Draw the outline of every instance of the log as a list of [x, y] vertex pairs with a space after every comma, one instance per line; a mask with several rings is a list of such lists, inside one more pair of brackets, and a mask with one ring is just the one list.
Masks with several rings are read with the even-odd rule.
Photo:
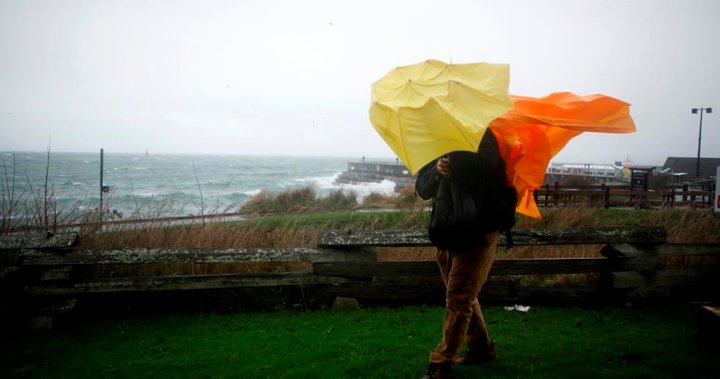
[[569, 228], [535, 229], [513, 231], [513, 238], [516, 245], [552, 245], [575, 244], [599, 244], [622, 243], [651, 244], [658, 244], [665, 243], [667, 239], [667, 235], [664, 227], [644, 226], [635, 226], [633, 227], [609, 227], [587, 228]]
[[318, 247], [343, 247], [366, 246], [391, 246], [398, 247], [427, 246], [431, 244], [428, 238], [425, 230], [414, 229], [410, 230], [329, 230], [320, 232], [318, 239]]
[[[490, 272], [491, 276], [507, 275], [558, 274], [593, 273], [611, 272], [613, 270], [633, 270], [639, 268], [645, 269], [649, 267], [647, 262], [638, 262], [633, 258], [611, 260], [600, 258], [555, 258], [533, 259], [499, 259], [495, 260]], [[313, 274], [322, 276], [352, 278], [369, 280], [374, 277], [420, 277], [439, 276], [439, 270], [436, 261], [413, 261], [409, 262], [318, 262], [313, 264]], [[654, 266], [654, 262], [649, 264]]]
[[685, 270], [664, 270], [651, 273], [642, 274], [637, 272], [621, 272], [613, 273], [613, 287], [619, 289], [623, 289], [645, 287], [683, 287], [687, 286], [700, 287], [717, 288], [720, 283], [720, 269], [687, 269]]
[[[68, 285], [28, 286], [24, 289], [24, 294], [28, 296], [93, 294], [102, 293], [127, 292], [162, 291], [193, 290], [219, 289], [245, 287], [297, 286], [312, 285], [319, 281], [308, 272], [284, 272], [282, 273], [256, 273], [213, 275], [168, 276], [148, 277], [128, 277], [97, 279], [93, 281], [74, 283]], [[344, 282], [339, 279], [322, 278], [319, 282], [323, 284], [338, 284]]]
[[62, 255], [40, 250], [31, 250], [21, 252], [18, 259], [24, 266], [80, 265], [127, 264], [176, 264], [191, 263], [195, 264], [212, 263], [274, 262], [309, 262], [367, 260], [376, 260], [376, 255], [366, 252], [355, 254], [347, 251], [328, 249], [300, 248], [273, 248], [269, 249], [259, 248], [213, 249], [154, 248], [156, 249], [138, 248], [136, 249], [110, 250], [91, 249], [76, 251]]
[[651, 245], [609, 244], [603, 252], [603, 255], [607, 256], [611, 255], [624, 256], [626, 257], [648, 255], [660, 257], [665, 256], [705, 256], [720, 255], [720, 244], [669, 244]]
[[327, 262], [313, 263], [313, 275], [332, 277], [338, 277], [370, 280], [374, 277], [379, 276], [395, 276], [399, 277], [404, 276], [439, 276], [437, 263], [433, 261], [412, 261], [408, 262], [355, 262], [351, 263], [335, 262]]
[[[513, 230], [512, 234], [515, 245], [521, 246], [527, 245], [597, 244], [626, 243], [649, 244], [657, 244], [666, 242], [667, 236], [664, 227], [637, 226], [635, 227], [565, 228], [543, 229], [521, 229]], [[426, 230], [330, 230], [321, 232], [318, 238], [318, 246], [325, 247], [375, 246], [394, 247], [421, 246], [431, 246]], [[501, 234], [497, 245], [502, 246], [506, 245], [505, 237]]]
[[0, 237], [0, 251], [5, 250], [35, 249], [42, 250], [63, 250], [72, 248], [78, 245], [80, 240], [78, 232], [56, 233], [49, 233], [44, 233], [4, 236]]

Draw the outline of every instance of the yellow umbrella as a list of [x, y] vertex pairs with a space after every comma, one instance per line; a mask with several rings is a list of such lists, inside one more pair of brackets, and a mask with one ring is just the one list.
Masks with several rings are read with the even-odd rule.
[[509, 76], [509, 65], [482, 63], [460, 64], [449, 64], [436, 60], [429, 60], [418, 64], [396, 68], [372, 85], [372, 101], [370, 109], [370, 119], [375, 129], [413, 174], [417, 173], [424, 165], [441, 156], [454, 151], [476, 151], [488, 124], [500, 115], [512, 109], [513, 105], [508, 92]]

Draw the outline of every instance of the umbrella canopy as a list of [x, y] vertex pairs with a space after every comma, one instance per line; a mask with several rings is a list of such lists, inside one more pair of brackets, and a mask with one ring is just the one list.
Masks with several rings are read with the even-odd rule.
[[584, 132], [621, 133], [633, 133], [636, 129], [629, 112], [630, 105], [623, 101], [601, 94], [581, 96], [566, 92], [558, 92], [539, 98], [512, 96], [514, 109], [500, 116], [489, 125], [498, 142], [500, 154], [506, 163], [506, 176], [517, 192], [519, 201], [517, 207], [517, 212], [540, 219], [540, 213], [534, 200], [533, 191], [541, 187], [544, 181], [546, 170], [551, 159], [574, 137]]
[[375, 129], [413, 174], [432, 160], [454, 151], [476, 151], [484, 133], [489, 128], [497, 139], [501, 156], [505, 162], [508, 182], [518, 193], [517, 211], [530, 217], [541, 218], [532, 192], [542, 186], [549, 161], [573, 138], [583, 132], [630, 133], [635, 131], [635, 125], [629, 113], [630, 104], [603, 94], [580, 96], [567, 92], [558, 92], [539, 98], [508, 95], [509, 66], [505, 64], [474, 63], [454, 65], [435, 60], [429, 60], [418, 64], [396, 68], [372, 85], [372, 101], [370, 109], [370, 119]]
[[370, 110], [370, 119], [375, 129], [413, 174], [417, 173], [424, 165], [441, 156], [454, 151], [476, 151], [489, 123], [500, 115], [512, 109], [513, 105], [508, 92], [509, 76], [509, 65], [482, 63], [460, 64], [449, 64], [436, 60], [429, 60], [418, 64], [396, 68], [372, 85], [372, 98]]

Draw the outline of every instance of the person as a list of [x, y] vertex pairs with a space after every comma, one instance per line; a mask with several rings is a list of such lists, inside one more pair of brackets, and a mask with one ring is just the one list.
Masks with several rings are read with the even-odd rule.
[[[500, 230], [509, 229], [506, 221], [510, 216], [514, 225], [514, 203], [509, 207], [498, 207], [499, 197], [507, 191], [504, 162], [499, 154], [497, 140], [489, 129], [484, 135], [477, 152], [453, 152], [430, 163], [420, 170], [416, 182], [416, 192], [423, 200], [433, 198], [433, 213], [443, 214], [439, 208], [445, 205], [439, 201], [438, 189], [443, 181], [449, 181], [471, 195], [477, 209], [476, 218], [481, 232], [462, 236], [455, 236], [454, 241], [439, 243], [433, 242], [437, 247], [437, 260], [446, 290], [446, 307], [441, 343], [430, 353], [428, 369], [422, 379], [454, 378], [453, 364], [470, 365], [490, 361], [496, 358], [495, 345], [490, 338], [478, 298], [479, 293], [487, 278], [493, 261]], [[464, 357], [460, 358], [460, 349], [465, 341], [468, 348]], [[513, 189], [512, 193], [515, 203], [517, 198]], [[430, 229], [431, 241], [433, 235]]]

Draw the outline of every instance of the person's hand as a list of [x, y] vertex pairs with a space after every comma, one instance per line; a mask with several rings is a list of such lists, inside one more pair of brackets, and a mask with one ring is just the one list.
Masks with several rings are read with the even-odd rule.
[[450, 159], [449, 155], [446, 155], [437, 160], [436, 166], [436, 170], [445, 178], [449, 178], [451, 174], [452, 170], [450, 163]]

